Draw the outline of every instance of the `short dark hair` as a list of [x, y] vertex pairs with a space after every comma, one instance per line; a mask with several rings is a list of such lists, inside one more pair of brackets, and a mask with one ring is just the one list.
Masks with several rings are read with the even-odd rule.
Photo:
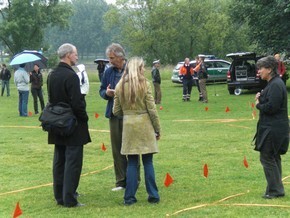
[[277, 73], [278, 75], [278, 63], [276, 59], [272, 56], [267, 56], [262, 58], [257, 61], [256, 65], [258, 69], [263, 68], [261, 67], [267, 68], [272, 70], [270, 74], [272, 76], [276, 75]]
[[19, 67], [24, 68], [26, 64], [24, 63], [23, 63], [19, 65]]

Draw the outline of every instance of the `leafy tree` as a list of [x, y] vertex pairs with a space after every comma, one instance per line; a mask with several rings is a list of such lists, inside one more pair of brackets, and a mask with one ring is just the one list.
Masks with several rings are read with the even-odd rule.
[[289, 24], [290, 16], [290, 4], [289, 0], [241, 0], [239, 1], [234, 1], [230, 6], [231, 15], [234, 20], [237, 24], [242, 24], [246, 22], [250, 29], [249, 35], [253, 44], [257, 44], [259, 50], [265, 53], [273, 53], [279, 51], [284, 51], [290, 50], [290, 22]]
[[[214, 54], [223, 58], [227, 52], [233, 52], [240, 48], [248, 49], [246, 33], [241, 36], [241, 32], [235, 30], [228, 14], [228, 2], [231, 0], [219, 0], [217, 1], [207, 0], [118, 0], [116, 7], [110, 9], [105, 16], [106, 23], [109, 28], [119, 28], [121, 32], [120, 37], [117, 39], [130, 51], [131, 55], [141, 55], [150, 62], [155, 58], [162, 59], [162, 63], [175, 63], [187, 57], [192, 58], [199, 53]], [[240, 42], [236, 43], [236, 38], [240, 38]], [[247, 26], [242, 28], [246, 30]]]
[[67, 3], [61, 3], [57, 0], [8, 0], [8, 6], [0, 10], [1, 17], [0, 18], [0, 40], [2, 44], [6, 46], [11, 54], [17, 53], [25, 49], [30, 49], [39, 50], [42, 46], [43, 39], [44, 33], [44, 29], [49, 25], [59, 25], [63, 27], [67, 24], [67, 19], [69, 16], [71, 11]]
[[104, 27], [103, 16], [109, 8], [107, 4], [104, 0], [71, 0], [71, 6], [73, 9], [73, 14], [69, 20], [69, 26], [64, 29], [57, 28], [47, 29], [46, 34], [46, 41], [49, 45], [51, 50], [55, 51], [55, 50], [61, 43], [69, 42], [73, 44], [77, 47], [79, 55], [81, 59], [94, 53], [94, 57], [99, 56], [104, 56], [105, 49], [110, 41], [111, 37], [111, 30], [104, 31]]

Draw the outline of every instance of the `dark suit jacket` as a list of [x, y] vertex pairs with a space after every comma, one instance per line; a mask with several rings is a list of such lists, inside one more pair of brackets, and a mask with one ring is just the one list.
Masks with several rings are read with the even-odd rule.
[[289, 123], [287, 103], [287, 90], [285, 85], [283, 81], [279, 77], [278, 75], [271, 79], [265, 88], [261, 93], [259, 100], [260, 103], [256, 106], [260, 113], [259, 121], [257, 126], [256, 141], [256, 150], [260, 150], [263, 145], [265, 139], [268, 135], [272, 138], [275, 151], [275, 153], [279, 154], [283, 154], [287, 152], [289, 143]]
[[58, 66], [50, 73], [48, 82], [50, 85], [48, 88], [48, 92], [49, 98], [50, 103], [55, 104], [59, 102], [65, 102], [71, 105], [73, 111], [76, 117], [77, 117], [78, 125], [75, 131], [71, 136], [65, 137], [58, 136], [49, 132], [48, 136], [48, 144], [68, 145], [66, 146], [75, 145], [83, 145], [91, 141], [88, 129], [88, 116], [85, 107], [85, 103], [80, 91], [80, 84], [79, 79], [77, 75], [73, 69], [68, 65], [66, 63], [60, 62]]

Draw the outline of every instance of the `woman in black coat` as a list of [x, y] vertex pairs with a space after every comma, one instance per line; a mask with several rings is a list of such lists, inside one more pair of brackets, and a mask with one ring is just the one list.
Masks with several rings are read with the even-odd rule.
[[268, 56], [258, 60], [257, 65], [258, 71], [262, 79], [267, 81], [268, 83], [264, 90], [256, 94], [256, 107], [260, 112], [259, 121], [257, 125], [256, 139], [255, 146], [255, 150], [260, 151], [260, 161], [263, 167], [267, 183], [266, 191], [262, 198], [270, 199], [284, 196], [285, 194], [282, 182], [282, 174], [281, 159], [280, 155], [287, 153], [289, 142], [289, 124], [287, 102], [287, 90], [277, 71], [278, 64], [274, 57]]

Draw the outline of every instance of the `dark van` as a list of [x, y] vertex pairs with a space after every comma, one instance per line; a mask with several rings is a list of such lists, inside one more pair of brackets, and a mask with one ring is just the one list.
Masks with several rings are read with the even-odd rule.
[[266, 85], [266, 81], [261, 80], [261, 79], [256, 68], [256, 64], [257, 60], [261, 57], [257, 57], [255, 53], [253, 52], [242, 52], [238, 53], [232, 53], [225, 55], [233, 60], [227, 74], [227, 82], [229, 94], [241, 95], [242, 89], [259, 89], [259, 90], [263, 89]]

